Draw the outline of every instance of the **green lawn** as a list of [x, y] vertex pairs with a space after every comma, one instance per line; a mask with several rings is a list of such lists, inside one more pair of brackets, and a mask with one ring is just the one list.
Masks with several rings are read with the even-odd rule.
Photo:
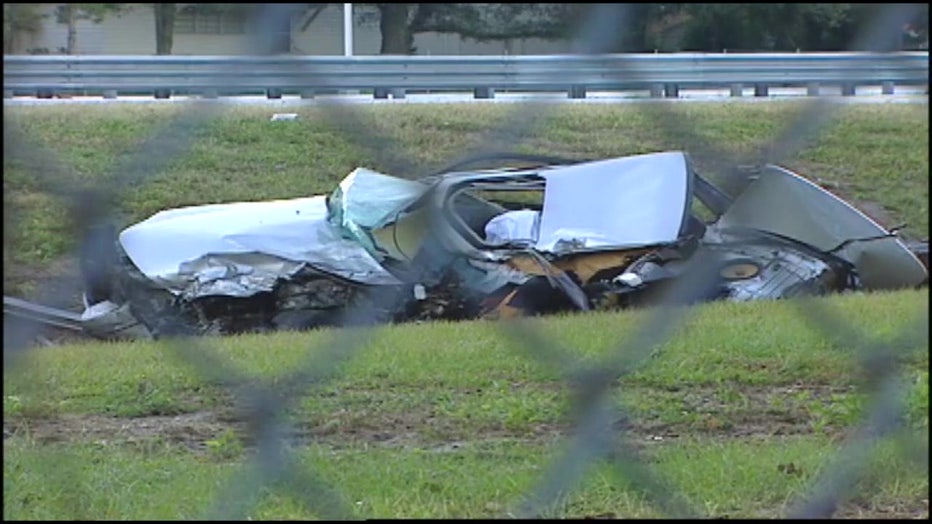
[[[165, 158], [165, 140], [148, 156], [127, 165], [126, 157], [178, 116], [188, 116], [180, 106], [73, 106], [5, 108], [5, 122], [16, 122], [24, 135], [44, 150], [4, 150], [4, 216], [17, 222], [5, 237], [4, 266], [46, 268], [75, 246], [64, 202], [47, 190], [67, 194], [76, 183], [110, 184], [133, 167], [159, 167], [142, 183], [133, 183], [121, 197], [116, 211], [124, 225], [170, 207], [241, 200], [285, 198], [330, 192], [353, 167], [364, 166], [401, 176], [415, 176], [440, 167], [479, 147], [585, 158], [596, 158], [673, 149], [689, 150], [697, 142], [682, 131], [687, 128], [728, 155], [747, 153], [769, 144], [806, 106], [792, 101], [764, 103], [681, 104], [670, 107], [651, 104], [591, 105], [562, 105], [552, 109], [509, 105], [396, 105], [351, 107], [338, 112], [322, 107], [297, 108], [300, 120], [272, 122], [268, 119], [278, 108], [230, 107], [192, 130], [175, 154]], [[886, 210], [890, 222], [907, 222], [906, 235], [928, 236], [928, 105], [839, 105], [828, 125], [803, 150], [780, 163], [827, 183], [857, 204], [867, 202]], [[541, 112], [531, 128], [516, 136], [492, 133], [523, 112]], [[700, 171], [713, 177], [706, 150], [695, 151]], [[54, 159], [69, 171], [59, 177], [45, 164]], [[395, 158], [407, 159], [414, 173], [396, 168]], [[382, 138], [376, 145], [358, 137], [374, 135]], [[353, 120], [345, 120], [343, 111], [352, 111]]]
[[[535, 357], [534, 349], [515, 346], [492, 321], [381, 326], [322, 384], [293, 391], [288, 418], [295, 431], [291, 440], [297, 470], [315, 473], [335, 489], [352, 517], [507, 517], [565, 447], [575, 413], [571, 392], [559, 371]], [[777, 517], [815, 479], [868, 408], [870, 398], [859, 388], [865, 376], [850, 348], [837, 347], [809, 327], [794, 303], [714, 303], [699, 307], [673, 337], [613, 388], [612, 400], [631, 417], [623, 434], [665, 482], [683, 495], [692, 512], [711, 517]], [[37, 350], [4, 374], [4, 423], [11, 437], [4, 440], [5, 518], [195, 518], [206, 514], [254, 452], [254, 439], [228, 390], [202, 375], [163, 343], [88, 343]], [[900, 351], [907, 432], [873, 450], [857, 485], [857, 493], [841, 507], [840, 516], [927, 516], [928, 477], [904, 444], [928, 431], [928, 344]], [[297, 368], [319, 369], [319, 360], [340, 331], [322, 331], [214, 338], [198, 342], [246, 376], [276, 384]], [[549, 508], [561, 516], [660, 516], [658, 507], [643, 496], [626, 470], [597, 461], [579, 485]], [[565, 346], [575, 359], [592, 364], [603, 361], [652, 311], [559, 316], [535, 322], [547, 337]], [[848, 321], [880, 340], [889, 340], [927, 310], [928, 290], [853, 295], [819, 300], [839, 309]], [[321, 516], [318, 496], [308, 508], [286, 485], [271, 485], [254, 500], [239, 500], [250, 518], [305, 518]]]
[[[327, 518], [333, 505], [351, 517], [509, 517], [566, 448], [579, 412], [563, 368], [547, 365], [532, 348], [521, 347], [491, 321], [387, 325], [369, 332], [355, 353], [345, 347], [329, 381], [289, 391], [290, 473], [305, 476], [239, 492], [228, 489], [256, 453], [255, 433], [235, 394], [217, 378], [239, 376], [280, 386], [294, 370], [325, 371], [327, 350], [348, 331], [330, 330], [204, 339], [180, 349], [213, 351], [228, 366], [195, 367], [167, 342], [87, 343], [36, 349], [4, 368], [4, 519], [139, 519], [221, 517], [239, 508], [248, 519]], [[134, 164], [126, 160], [177, 116], [190, 117], [181, 106], [7, 107], [5, 113], [39, 149], [4, 149], [4, 281], [6, 294], [46, 282], [74, 247], [65, 199], [76, 184], [115, 184], [137, 166], [154, 171], [145, 181], [129, 185], [117, 208], [123, 225], [169, 207], [217, 202], [294, 197], [327, 192], [354, 167], [365, 166], [404, 177], [425, 173], [479, 147], [588, 158], [678, 149], [696, 152], [699, 171], [715, 176], [716, 164], [682, 130], [688, 128], [729, 155], [745, 154], [769, 144], [805, 106], [793, 102], [654, 105], [563, 105], [542, 113], [519, 139], [490, 132], [528, 112], [514, 105], [381, 105], [352, 108], [353, 124], [325, 107], [299, 108], [296, 122], [268, 122], [277, 108], [227, 108], [174, 145], [165, 136]], [[666, 487], [697, 515], [727, 518], [781, 517], [829, 464], [871, 404], [854, 349], [830, 343], [791, 302], [705, 304], [611, 390], [611, 402], [629, 415], [620, 433]], [[907, 235], [928, 236], [928, 105], [842, 105], [817, 139], [781, 163], [829, 185], [888, 224], [908, 222]], [[928, 343], [898, 350], [906, 428], [870, 451], [836, 517], [928, 517]], [[644, 482], [632, 469], [597, 460], [572, 489], [551, 502], [544, 517], [652, 517], [664, 513], [640, 488]], [[550, 317], [534, 321], [546, 338], [564, 345], [575, 360], [597, 366], [639, 327], [651, 310]], [[914, 319], [928, 314], [928, 289], [885, 293], [854, 293], [820, 300], [869, 337], [889, 341]], [[362, 129], [385, 137], [378, 145], [358, 140]], [[328, 497], [309, 490], [315, 479], [332, 488]], [[395, 169], [398, 157], [408, 159], [411, 169]]]

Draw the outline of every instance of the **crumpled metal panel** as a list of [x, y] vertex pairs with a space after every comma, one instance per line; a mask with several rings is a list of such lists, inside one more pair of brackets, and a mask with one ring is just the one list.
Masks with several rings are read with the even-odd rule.
[[[831, 290], [822, 288], [823, 277], [834, 277], [832, 269], [828, 264], [816, 258], [797, 251], [786, 249], [776, 249], [772, 246], [755, 245], [731, 246], [724, 251], [724, 262], [721, 275], [730, 300], [741, 301], [787, 298], [792, 296], [808, 294], [819, 295]], [[733, 278], [726, 274], [730, 267], [740, 267], [747, 266], [752, 269], [747, 275], [736, 274]]]
[[893, 237], [881, 226], [847, 203], [802, 177], [778, 166], [766, 166], [756, 180], [751, 183], [715, 225], [716, 229], [751, 228], [772, 233], [803, 242], [821, 251], [837, 250], [835, 254], [855, 266], [865, 289], [886, 289], [915, 286], [927, 279], [927, 272], [922, 264], [899, 239]]
[[80, 317], [85, 331], [96, 336], [109, 337], [113, 336], [120, 337], [151, 339], [152, 335], [148, 328], [132, 315], [128, 304], [118, 305], [107, 300], [92, 305], [86, 308]]
[[327, 220], [326, 196], [258, 202], [242, 202], [189, 207], [163, 211], [144, 221], [125, 229], [118, 238], [126, 254], [145, 276], [175, 294], [189, 298], [217, 295], [243, 297], [269, 290], [276, 279], [289, 277], [306, 264], [323, 272], [364, 284], [377, 285], [394, 285], [400, 282], [385, 269], [358, 243], [343, 237], [338, 229]]
[[688, 208], [689, 174], [685, 154], [681, 152], [666, 152], [632, 156], [552, 168], [540, 174], [547, 180], [536, 248], [542, 252], [561, 253], [590, 249], [636, 247], [672, 242], [678, 238]]

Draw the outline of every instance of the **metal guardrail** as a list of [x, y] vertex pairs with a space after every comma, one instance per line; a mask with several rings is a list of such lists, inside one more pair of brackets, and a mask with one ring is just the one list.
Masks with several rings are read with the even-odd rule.
[[818, 94], [820, 85], [841, 86], [844, 95], [854, 95], [856, 85], [882, 86], [884, 94], [892, 94], [895, 85], [927, 85], [929, 74], [929, 52], [903, 52], [895, 53], [828, 53], [708, 54], [702, 53], [524, 56], [367, 56], [345, 57], [270, 56], [4, 56], [4, 95], [28, 94], [49, 97], [62, 92], [102, 92], [107, 98], [130, 93], [154, 93], [159, 99], [180, 92], [214, 96], [266, 92], [271, 99], [290, 92], [313, 98], [315, 92], [338, 90], [372, 90], [377, 98], [404, 96], [404, 91], [473, 91], [478, 99], [493, 97], [495, 89], [514, 91], [568, 91], [570, 98], [584, 98], [587, 90], [626, 90], [649, 89], [652, 96], [677, 97], [679, 88], [731, 88], [732, 95], [739, 97], [744, 86], [754, 86], [756, 96], [766, 96], [768, 86], [806, 86], [810, 95]]

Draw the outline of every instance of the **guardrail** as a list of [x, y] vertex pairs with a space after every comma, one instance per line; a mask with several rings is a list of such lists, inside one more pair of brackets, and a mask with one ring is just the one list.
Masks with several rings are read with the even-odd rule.
[[854, 95], [856, 85], [882, 86], [883, 94], [892, 94], [896, 85], [928, 85], [929, 52], [890, 53], [664, 54], [570, 55], [536, 56], [367, 56], [345, 57], [266, 56], [4, 56], [4, 97], [24, 94], [49, 98], [59, 93], [96, 92], [112, 98], [122, 94], [154, 93], [157, 98], [167, 98], [173, 93], [201, 94], [208, 97], [263, 92], [276, 99], [286, 92], [312, 98], [316, 92], [347, 90], [372, 91], [376, 98], [403, 97], [406, 91], [472, 91], [477, 98], [492, 98], [496, 89], [512, 91], [567, 91], [571, 98], [585, 98], [587, 90], [620, 91], [649, 89], [652, 97], [676, 97], [680, 88], [730, 88], [732, 96], [741, 96], [744, 86], [753, 86], [755, 96], [767, 96], [769, 86], [806, 87], [809, 95], [817, 95], [821, 85], [840, 85], [843, 95]]

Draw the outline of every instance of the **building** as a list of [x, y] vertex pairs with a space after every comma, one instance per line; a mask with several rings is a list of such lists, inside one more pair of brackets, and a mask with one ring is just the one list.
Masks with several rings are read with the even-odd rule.
[[[125, 4], [127, 9], [118, 15], [109, 16], [99, 23], [89, 20], [78, 20], [75, 24], [75, 54], [102, 55], [154, 55], [156, 51], [155, 18], [152, 4]], [[172, 55], [227, 55], [252, 54], [254, 37], [248, 30], [250, 21], [231, 13], [200, 13], [184, 8], [192, 4], [177, 4], [179, 13], [176, 17]], [[479, 42], [446, 33], [421, 33], [414, 36], [415, 53], [422, 55], [483, 55], [564, 53], [569, 51], [571, 42], [536, 39], [519, 39], [489, 42]], [[299, 55], [344, 55], [343, 4], [321, 4], [319, 9], [312, 9], [292, 19], [290, 39], [291, 53]], [[43, 16], [34, 31], [18, 31], [5, 37], [5, 51], [10, 54], [64, 54], [67, 47], [68, 29], [66, 24], [58, 23], [54, 14], [59, 4], [37, 4], [36, 10]], [[369, 4], [355, 4], [353, 8], [353, 55], [374, 55], [379, 53], [381, 39], [378, 8]]]

